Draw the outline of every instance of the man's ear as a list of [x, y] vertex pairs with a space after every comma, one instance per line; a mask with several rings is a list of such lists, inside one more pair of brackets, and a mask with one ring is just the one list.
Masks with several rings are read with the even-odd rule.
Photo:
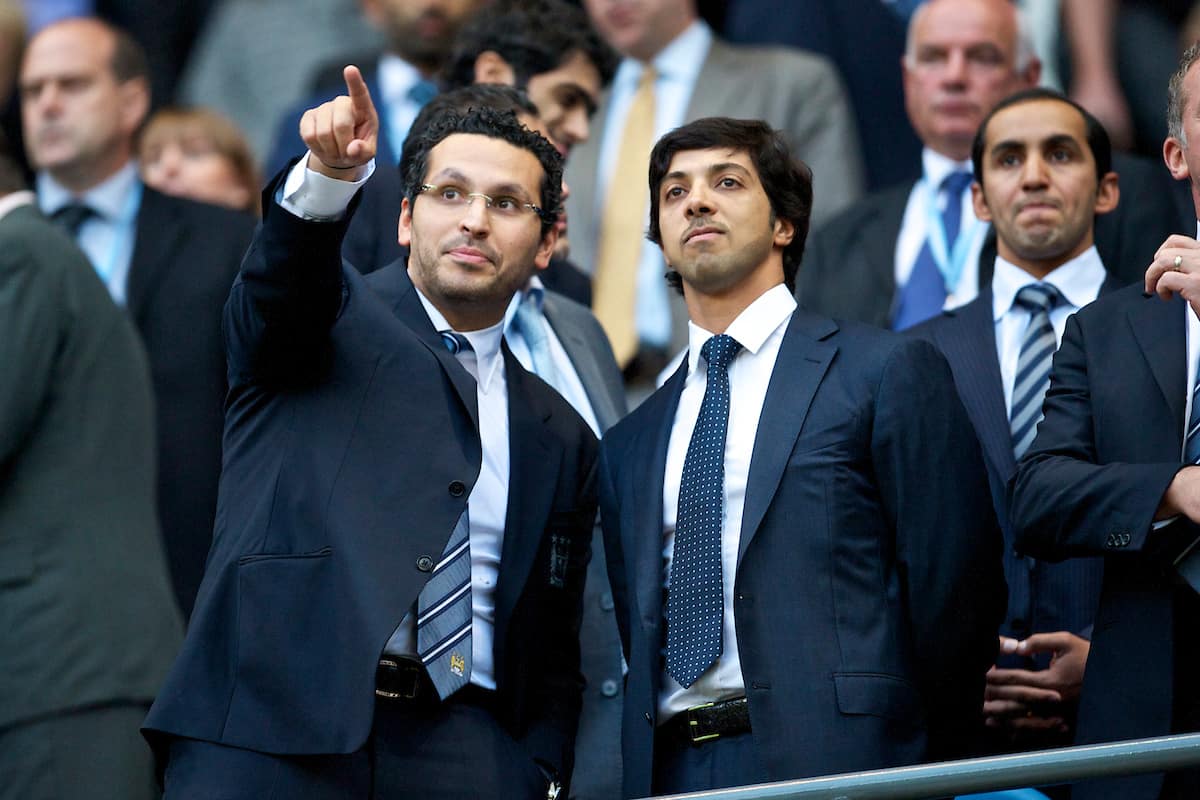
[[118, 93], [121, 99], [121, 107], [120, 111], [123, 129], [130, 137], [140, 127], [147, 117], [150, 107], [150, 89], [147, 80], [139, 77], [130, 79], [120, 84], [118, 88]]
[[1185, 180], [1190, 178], [1190, 171], [1186, 159], [1185, 147], [1180, 140], [1170, 135], [1163, 143], [1163, 155], [1164, 161], [1172, 177], [1177, 180]]
[[548, 267], [550, 262], [553, 257], [558, 239], [558, 227], [553, 225], [543, 234], [534, 258], [534, 267], [538, 270], [542, 270]]
[[795, 227], [791, 221], [777, 216], [774, 223], [774, 232], [773, 241], [774, 245], [781, 248], [785, 248], [791, 244], [794, 238], [795, 232]]
[[1095, 209], [1095, 214], [1104, 214], [1113, 210], [1118, 206], [1120, 193], [1118, 176], [1116, 172], [1110, 171], [1102, 177], [1098, 185]]
[[411, 247], [412, 222], [411, 205], [407, 197], [402, 199], [401, 212], [398, 221], [398, 229], [397, 240], [400, 245], [404, 247]]
[[989, 208], [982, 188], [978, 181], [974, 181], [971, 186], [973, 210], [977, 218], [985, 222], [992, 222], [992, 216]]
[[477, 56], [474, 66], [474, 83], [482, 83], [501, 84], [511, 86], [516, 85], [516, 75], [512, 66], [495, 51], [487, 50]]

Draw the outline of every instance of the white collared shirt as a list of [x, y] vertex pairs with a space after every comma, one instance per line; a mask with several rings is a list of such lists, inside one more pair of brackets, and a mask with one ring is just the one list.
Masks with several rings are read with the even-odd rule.
[[[713, 32], [703, 21], [697, 20], [657, 54], [651, 62], [656, 74], [654, 139], [683, 124], [698, 75], [706, 59], [713, 40]], [[643, 241], [639, 257], [635, 317], [639, 341], [661, 348], [669, 346], [671, 335], [670, 289], [663, 277], [665, 268], [660, 248], [649, 241]], [[626, 57], [620, 64], [613, 81], [598, 157], [596, 188], [596, 208], [602, 210], [606, 207], [609, 188], [608, 176], [612, 175], [619, 153], [629, 108], [645, 67], [641, 62]], [[630, 187], [630, 191], [648, 192], [643, 182], [640, 186]]]
[[[1021, 268], [997, 256], [992, 280], [993, 306], [996, 345], [1004, 393], [1006, 411], [1011, 415], [1012, 396], [1021, 346], [1032, 314], [1014, 302], [1020, 288], [1040, 281]], [[1059, 290], [1065, 301], [1055, 306], [1049, 314], [1056, 338], [1056, 348], [1061, 342], [1067, 319], [1071, 314], [1095, 300], [1106, 277], [1106, 271], [1094, 246], [1052, 271], [1040, 282], [1049, 283]]]
[[548, 343], [551, 359], [557, 372], [557, 386], [553, 387], [580, 415], [599, 439], [602, 433], [584, 386], [575, 367], [557, 335], [544, 314], [545, 286], [535, 274], [525, 288], [515, 294], [504, 316], [504, 335], [514, 356], [527, 371], [534, 372], [533, 360], [529, 346], [520, 327], [512, 325], [518, 307], [528, 295], [538, 312], [538, 324], [542, 326]]
[[[910, 193], [896, 243], [894, 261], [894, 274], [897, 291], [906, 284], [929, 234], [929, 186], [936, 188], [952, 173], [958, 171], [972, 172], [972, 162], [956, 162], [928, 148], [923, 148], [922, 159], [924, 178], [916, 183]], [[969, 187], [961, 197], [960, 236], [972, 236], [957, 285], [948, 294], [944, 309], [951, 309], [968, 303], [978, 295], [979, 278], [978, 263], [989, 226], [975, 216]], [[938, 192], [939, 211], [944, 210], [947, 199], [945, 192]]]
[[129, 271], [136, 239], [136, 225], [142, 187], [135, 162], [130, 161], [109, 178], [80, 195], [75, 195], [44, 171], [37, 174], [36, 185], [39, 207], [49, 218], [62, 207], [74, 203], [85, 204], [97, 212], [81, 225], [76, 240], [104, 282], [117, 305], [125, 305]]
[[[661, 724], [680, 711], [694, 705], [744, 695], [733, 606], [733, 590], [750, 463], [764, 401], [786, 327], [797, 305], [792, 295], [782, 283], [765, 292], [738, 315], [725, 332], [743, 345], [729, 366], [730, 400], [724, 464], [724, 518], [722, 526], [723, 627], [722, 652], [718, 660], [686, 690], [667, 673], [664, 665], [659, 691], [658, 720]], [[688, 374], [678, 404], [668, 446], [663, 494], [663, 532], [664, 584], [668, 583], [674, 546], [679, 492], [685, 457], [698, 418], [707, 383], [707, 365], [700, 360], [701, 347], [713, 334], [689, 322]]]
[[[1192, 390], [1196, 383], [1198, 370], [1200, 370], [1200, 320], [1189, 304], [1184, 302], [1184, 312], [1187, 320], [1186, 327], [1187, 372], [1186, 397], [1184, 420], [1184, 440], [1181, 446], [1181, 455], [1186, 451], [1186, 430], [1191, 419], [1192, 399], [1193, 395]], [[1197, 238], [1200, 239], [1200, 221], [1197, 221]]]
[[[459, 361], [476, 379], [480, 435], [483, 455], [480, 474], [468, 498], [468, 510], [472, 584], [472, 654], [471, 683], [490, 689], [496, 689], [493, 655], [495, 618], [495, 595], [504, 536], [510, 473], [508, 402], [506, 374], [501, 347], [503, 321], [483, 330], [460, 332], [471, 342], [472, 350], [457, 354]], [[282, 191], [281, 207], [305, 219], [330, 219], [342, 216], [354, 192], [365, 180], [354, 182], [331, 180], [305, 167], [306, 157], [293, 168]], [[415, 631], [410, 615], [405, 616], [385, 647], [387, 653], [415, 655]], [[453, 329], [438, 310], [414, 285], [422, 305], [435, 329], [445, 331]]]
[[399, 160], [404, 139], [421, 108], [409, 95], [413, 87], [424, 78], [416, 68], [393, 53], [385, 53], [379, 60], [379, 79], [378, 91], [383, 105], [379, 110], [383, 129], [394, 154]]

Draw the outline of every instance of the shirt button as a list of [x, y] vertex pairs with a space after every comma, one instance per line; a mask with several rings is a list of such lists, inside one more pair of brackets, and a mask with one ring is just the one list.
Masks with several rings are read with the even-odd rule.
[[416, 564], [417, 569], [422, 572], [431, 572], [434, 567], [434, 562], [432, 558], [428, 556], [422, 556], [417, 559]]
[[461, 497], [465, 494], [466, 488], [463, 482], [456, 480], [450, 483], [448, 488], [449, 492], [452, 497]]
[[601, 685], [601, 695], [608, 698], [616, 697], [619, 691], [616, 681], [611, 679], [605, 679]]

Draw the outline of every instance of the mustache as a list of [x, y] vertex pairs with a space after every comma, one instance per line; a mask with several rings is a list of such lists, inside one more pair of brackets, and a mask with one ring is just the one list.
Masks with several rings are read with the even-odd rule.
[[682, 236], [681, 241], [685, 242], [693, 236], [696, 231], [703, 229], [708, 229], [725, 234], [729, 231], [725, 226], [721, 225], [706, 217], [697, 217], [689, 226]]

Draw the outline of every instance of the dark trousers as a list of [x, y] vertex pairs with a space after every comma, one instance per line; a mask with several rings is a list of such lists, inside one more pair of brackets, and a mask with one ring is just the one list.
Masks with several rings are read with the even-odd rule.
[[117, 704], [108, 706], [80, 709], [0, 730], [0, 800], [65, 800], [69, 798], [93, 798], [97, 800], [150, 800], [157, 797], [152, 754], [138, 731], [148, 706], [140, 704]]
[[186, 739], [172, 741], [165, 776], [166, 800], [398, 800], [426, 798], [441, 800], [501, 800], [525, 798], [540, 800], [546, 796], [545, 777], [526, 751], [499, 725], [478, 691], [466, 691], [464, 697], [455, 696], [445, 703], [416, 707], [390, 700], [378, 700], [370, 739], [365, 747], [349, 755], [279, 756]]
[[694, 746], [670, 735], [665, 735], [661, 730], [655, 741], [653, 795], [667, 795], [763, 783], [767, 781], [765, 770], [757, 753], [751, 732], [723, 737]]

